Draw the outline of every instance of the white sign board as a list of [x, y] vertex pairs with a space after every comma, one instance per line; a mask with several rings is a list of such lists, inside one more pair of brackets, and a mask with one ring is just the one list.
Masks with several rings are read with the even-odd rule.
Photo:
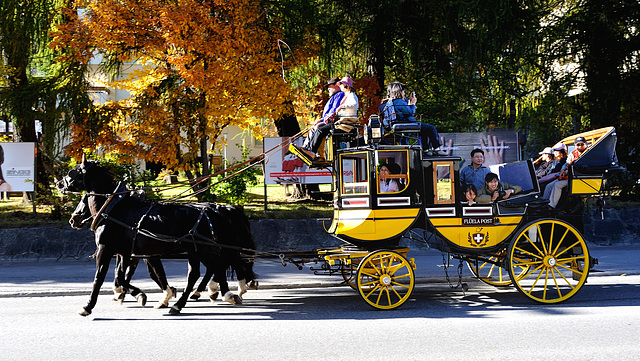
[[35, 174], [35, 143], [31, 142], [25, 142], [23, 143], [0, 143], [0, 167], [1, 171], [0, 184], [0, 191], [29, 192], [34, 192]]
[[[331, 172], [323, 169], [317, 169], [311, 170], [296, 156], [288, 151], [289, 142], [287, 138], [275, 137], [277, 138], [264, 138], [263, 143], [264, 151], [267, 152], [265, 162], [265, 184], [330, 184], [332, 181]], [[295, 142], [296, 145], [302, 145], [304, 138], [298, 138]]]

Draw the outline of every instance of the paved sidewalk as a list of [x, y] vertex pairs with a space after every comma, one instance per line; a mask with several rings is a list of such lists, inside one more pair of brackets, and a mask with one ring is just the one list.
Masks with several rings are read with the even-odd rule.
[[[89, 295], [95, 271], [95, 263], [88, 258], [87, 261], [67, 260], [57, 261], [53, 260], [5, 261], [0, 262], [0, 297], [38, 296], [55, 295]], [[288, 288], [336, 286], [342, 284], [342, 276], [316, 276], [310, 268], [318, 268], [319, 264], [306, 264], [303, 270], [298, 270], [294, 265], [283, 266], [275, 260], [258, 260], [254, 268], [259, 277], [260, 288]], [[640, 245], [606, 246], [590, 245], [590, 252], [599, 262], [591, 272], [590, 277], [614, 276], [640, 274]], [[417, 267], [415, 274], [417, 282], [447, 282], [444, 270], [442, 253], [436, 250], [410, 251], [408, 256], [415, 259]], [[187, 264], [185, 260], [163, 260], [170, 285], [183, 288], [186, 281]], [[144, 265], [140, 264], [132, 283], [147, 292], [159, 292], [158, 287], [150, 279]], [[112, 262], [108, 276], [102, 290], [103, 294], [111, 292], [114, 263]], [[453, 283], [457, 282], [457, 267], [460, 261], [452, 260], [448, 273]], [[463, 278], [469, 280], [472, 274], [465, 265], [463, 269]], [[235, 287], [235, 282], [230, 283]]]

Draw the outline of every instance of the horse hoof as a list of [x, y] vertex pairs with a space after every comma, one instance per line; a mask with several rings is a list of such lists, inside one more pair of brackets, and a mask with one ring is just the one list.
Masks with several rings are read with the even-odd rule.
[[258, 281], [253, 281], [254, 280], [250, 281], [250, 282], [247, 287], [250, 289], [255, 290], [257, 290], [259, 285]]
[[215, 292], [211, 294], [210, 293], [209, 298], [210, 302], [214, 303], [217, 299], [219, 295], [219, 292]]
[[153, 307], [157, 309], [166, 308], [168, 307], [168, 304], [164, 303], [166, 302], [160, 301]]
[[118, 303], [122, 305], [124, 301], [126, 293], [125, 295], [125, 293], [122, 293], [118, 294], [116, 299], [115, 299]]
[[224, 296], [222, 300], [231, 304], [237, 304], [235, 305], [242, 304], [242, 299], [238, 296], [230, 292], [227, 292]]
[[137, 298], [137, 302], [143, 307], [145, 307], [146, 306], [147, 298], [146, 294], [142, 293], [135, 298]]
[[81, 316], [85, 317], [91, 314], [91, 311], [89, 310], [85, 307], [84, 307], [78, 312]]
[[201, 295], [201, 293], [197, 291], [195, 291], [191, 294], [190, 298], [191, 300], [195, 300], [195, 301], [199, 300], [199, 299]]
[[169, 315], [179, 315], [181, 311], [180, 309], [175, 306], [171, 307], [169, 311]]
[[114, 295], [113, 297], [113, 301], [118, 301], [119, 299], [124, 293], [122, 286], [118, 286], [113, 288]]

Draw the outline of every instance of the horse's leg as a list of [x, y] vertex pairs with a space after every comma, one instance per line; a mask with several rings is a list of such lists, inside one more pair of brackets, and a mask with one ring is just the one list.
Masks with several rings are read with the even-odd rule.
[[231, 267], [234, 271], [236, 275], [237, 282], [238, 288], [238, 297], [242, 298], [243, 294], [247, 292], [247, 277], [245, 274], [244, 266], [240, 257], [239, 256], [234, 258], [231, 262]]
[[[120, 281], [123, 276], [127, 283], [131, 281], [139, 263], [139, 259], [130, 259], [125, 263], [122, 255], [116, 255], [116, 267], [114, 271], [115, 275], [114, 282], [114, 296], [113, 300], [118, 302], [122, 304], [125, 298], [127, 292]], [[140, 299], [137, 300], [140, 302]]]
[[229, 303], [234, 304], [242, 304], [242, 299], [237, 295], [231, 292], [229, 288], [226, 276], [226, 264], [222, 266], [217, 266], [224, 262], [217, 262], [216, 268], [214, 271], [214, 276], [213, 281], [219, 283], [220, 292], [223, 296], [222, 300]]
[[200, 260], [190, 255], [188, 259], [188, 282], [181, 296], [175, 304], [171, 308], [169, 311], [169, 314], [176, 315], [180, 313], [182, 309], [186, 304], [187, 300], [189, 296], [200, 276]]
[[113, 250], [100, 243], [95, 254], [96, 264], [96, 271], [89, 302], [82, 309], [79, 313], [82, 316], [86, 316], [90, 315], [97, 302], [97, 300], [101, 287], [104, 282], [113, 254]]
[[146, 295], [143, 291], [138, 288], [131, 285], [130, 281], [132, 278], [138, 263], [140, 259], [133, 259], [128, 255], [122, 255], [122, 263], [121, 269], [127, 270], [124, 272], [118, 272], [118, 282], [122, 287], [124, 293], [131, 293], [132, 296], [136, 298], [137, 302], [143, 307], [145, 307], [147, 299]]
[[116, 255], [116, 264], [114, 270], [114, 282], [113, 293], [114, 291], [113, 301], [117, 301], [120, 303], [122, 303], [125, 297], [125, 294], [122, 287], [118, 281], [119, 276], [118, 275], [119, 272], [125, 272], [122, 268], [122, 255]]
[[[194, 300], [198, 300], [200, 298], [201, 294], [205, 289], [209, 283], [213, 275], [213, 271], [208, 268], [207, 267], [205, 274], [202, 279], [195, 291], [191, 294], [190, 299]], [[217, 298], [217, 294], [216, 296], [212, 298], [212, 294], [210, 291], [210, 295], [209, 298], [210, 298], [212, 302]]]
[[[211, 279], [209, 283], [208, 284], [209, 294], [209, 298], [212, 303], [214, 303], [217, 299], [219, 295], [220, 291], [220, 288], [219, 283]], [[213, 273], [212, 271], [212, 275], [213, 277]]]
[[164, 268], [160, 259], [149, 258], [151, 259], [145, 259], [145, 261], [149, 275], [163, 291], [164, 297], [156, 304], [155, 308], [161, 308], [168, 307], [169, 299], [174, 298], [177, 292], [175, 288], [169, 286]]

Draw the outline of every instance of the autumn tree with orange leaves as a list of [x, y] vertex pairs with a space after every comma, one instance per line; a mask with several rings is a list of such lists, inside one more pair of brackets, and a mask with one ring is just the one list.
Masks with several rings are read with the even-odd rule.
[[[148, 0], [79, 0], [71, 12], [73, 20], [61, 26], [55, 40], [57, 46], [71, 48], [72, 57], [65, 60], [87, 62], [99, 53], [110, 64], [136, 63], [141, 67], [128, 77], [108, 85], [129, 91], [131, 97], [123, 101], [106, 103], [88, 112], [84, 120], [75, 122], [69, 153], [78, 156], [85, 150], [101, 150], [164, 163], [170, 169], [196, 170], [199, 159], [206, 154], [205, 139], [214, 145], [225, 127], [233, 125], [262, 134], [260, 119], [273, 119], [282, 113], [287, 100], [291, 99], [290, 86], [282, 79], [282, 68], [288, 66], [286, 59], [281, 57], [278, 29], [265, 20], [265, 11], [256, 0], [213, 0], [209, 1], [187, 0], [166, 1]], [[304, 60], [305, 54], [297, 53], [298, 60]]]

